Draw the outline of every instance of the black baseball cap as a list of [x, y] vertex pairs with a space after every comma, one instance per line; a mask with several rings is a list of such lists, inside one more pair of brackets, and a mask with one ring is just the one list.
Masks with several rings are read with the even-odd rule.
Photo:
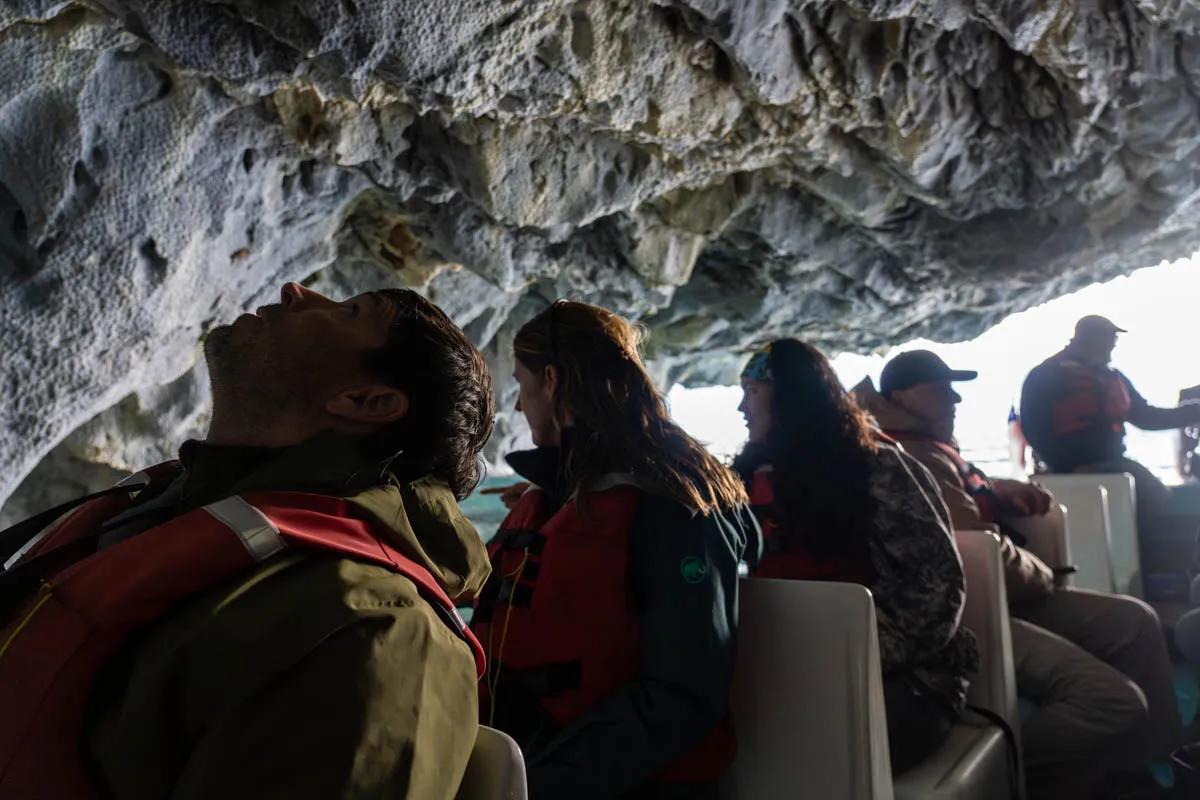
[[978, 375], [977, 371], [951, 369], [944, 361], [931, 351], [923, 350], [915, 350], [899, 354], [888, 362], [883, 368], [880, 381], [880, 392], [886, 396], [895, 391], [907, 389], [922, 383], [940, 381], [967, 381], [975, 379]]
[[1075, 329], [1075, 337], [1080, 338], [1098, 334], [1107, 335], [1115, 333], [1123, 333], [1127, 332], [1105, 317], [1097, 315], [1088, 315], [1077, 321]]

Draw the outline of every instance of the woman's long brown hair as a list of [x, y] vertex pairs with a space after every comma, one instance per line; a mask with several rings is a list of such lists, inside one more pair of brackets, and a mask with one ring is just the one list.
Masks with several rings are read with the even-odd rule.
[[870, 483], [879, 442], [866, 414], [847, 393], [826, 357], [810, 344], [789, 338], [772, 342], [769, 357], [773, 388], [771, 429], [766, 441], [748, 444], [734, 460], [734, 469], [749, 482], [758, 466], [771, 464], [775, 499], [773, 511], [785, 537], [798, 537], [813, 551], [821, 556], [842, 555], [866, 557], [868, 537], [873, 533], [877, 502], [870, 493]]
[[553, 365], [558, 370], [558, 410], [572, 415], [575, 431], [567, 466], [569, 484], [585, 489], [606, 472], [631, 472], [651, 490], [668, 496], [691, 510], [702, 513], [731, 508], [748, 500], [740, 479], [670, 419], [663, 397], [654, 386], [638, 354], [643, 331], [613, 311], [580, 302], [558, 301], [523, 326], [514, 339], [515, 357], [535, 374], [542, 375], [546, 366]]

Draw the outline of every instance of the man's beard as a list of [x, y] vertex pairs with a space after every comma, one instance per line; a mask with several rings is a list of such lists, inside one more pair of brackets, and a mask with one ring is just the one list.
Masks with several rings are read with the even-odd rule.
[[215, 371], [232, 356], [233, 344], [233, 325], [227, 324], [215, 327], [206, 334], [203, 340], [203, 351], [211, 373]]
[[255, 344], [239, 338], [233, 325], [223, 325], [210, 330], [204, 341], [204, 353], [209, 373], [215, 411], [233, 410], [242, 419], [251, 420], [270, 415], [269, 407], [277, 404], [278, 398], [267, 397], [276, 382], [264, 367], [262, 354], [257, 351]]
[[298, 379], [299, 366], [291, 360], [293, 353], [276, 351], [269, 337], [247, 336], [248, 331], [235, 331], [231, 324], [213, 328], [205, 339], [204, 351], [210, 377], [214, 416], [235, 417], [241, 427], [252, 429], [269, 427], [285, 413], [305, 407], [310, 399], [303, 381]]

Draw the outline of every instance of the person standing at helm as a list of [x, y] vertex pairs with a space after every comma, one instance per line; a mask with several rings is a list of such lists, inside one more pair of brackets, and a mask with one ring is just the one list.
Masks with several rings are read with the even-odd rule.
[[275, 303], [210, 332], [204, 346], [214, 397], [207, 440], [184, 443], [178, 458], [66, 512], [53, 510], [0, 535], [0, 721], [0, 796], [18, 798], [402, 798], [453, 799], [478, 731], [475, 685], [483, 669], [482, 649], [456, 616], [451, 597], [477, 591], [488, 574], [486, 550], [456, 504], [480, 479], [477, 455], [490, 435], [494, 410], [490, 377], [481, 355], [442, 311], [410, 290], [382, 290], [336, 302], [292, 283]]
[[764, 528], [765, 555], [751, 570], [755, 577], [844, 581], [865, 585], [872, 593], [876, 609], [892, 767], [898, 774], [924, 760], [944, 741], [965, 706], [969, 674], [978, 669], [978, 654], [973, 635], [959, 625], [965, 597], [964, 575], [943, 501], [928, 471], [894, 444], [880, 438], [843, 388], [827, 359], [814, 347], [794, 339], [782, 339], [752, 357], [742, 373], [743, 400], [739, 407], [746, 419], [750, 440], [733, 465], [750, 487], [751, 499]]
[[1151, 406], [1120, 371], [1109, 366], [1118, 334], [1126, 332], [1104, 317], [1092, 315], [1079, 319], [1071, 342], [1061, 351], [1033, 369], [1024, 382], [1021, 400], [1021, 420], [1024, 432], [1035, 453], [1051, 472], [1127, 472], [1135, 477], [1139, 529], [1151, 531], [1167, 500], [1167, 489], [1146, 467], [1125, 455], [1125, 423], [1147, 430], [1172, 430], [1200, 423], [1200, 403], [1164, 408]]
[[734, 666], [738, 559], [757, 554], [759, 534], [739, 479], [671, 420], [639, 357], [639, 331], [621, 316], [597, 306], [559, 300], [521, 328], [514, 339], [514, 376], [518, 385], [517, 410], [525, 414], [537, 449], [509, 454], [508, 464], [530, 483], [490, 544], [493, 573], [477, 601], [471, 626], [489, 654], [490, 671], [480, 690], [481, 720], [508, 732], [520, 743], [525, 754], [531, 798], [708, 798], [732, 761], [736, 746], [727, 704]]
[[976, 379], [976, 371], [953, 370], [932, 351], [918, 350], [899, 354], [884, 365], [878, 394], [868, 378], [852, 390], [856, 399], [875, 419], [886, 434], [895, 439], [933, 475], [948, 506], [955, 530], [989, 530], [1000, 533], [1018, 692], [1036, 708], [1022, 720], [1022, 741], [1030, 798], [1090, 797], [1114, 765], [1129, 769], [1133, 780], [1150, 777], [1137, 769], [1145, 764], [1166, 762], [1181, 738], [1181, 723], [1176, 709], [1170, 660], [1158, 618], [1147, 604], [1135, 598], [1057, 587], [1052, 569], [1019, 545], [1019, 536], [1008, 531], [1003, 519], [1046, 514], [1054, 499], [1040, 487], [1014, 480], [992, 479], [963, 457], [954, 438], [956, 406], [962, 399], [951, 383]]

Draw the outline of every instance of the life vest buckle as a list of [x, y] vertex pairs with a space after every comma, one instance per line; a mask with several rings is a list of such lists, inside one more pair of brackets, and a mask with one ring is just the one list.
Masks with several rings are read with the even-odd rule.
[[511, 578], [505, 578], [501, 584], [497, 601], [514, 607], [527, 606], [532, 602], [533, 587], [523, 583], [518, 583]]

